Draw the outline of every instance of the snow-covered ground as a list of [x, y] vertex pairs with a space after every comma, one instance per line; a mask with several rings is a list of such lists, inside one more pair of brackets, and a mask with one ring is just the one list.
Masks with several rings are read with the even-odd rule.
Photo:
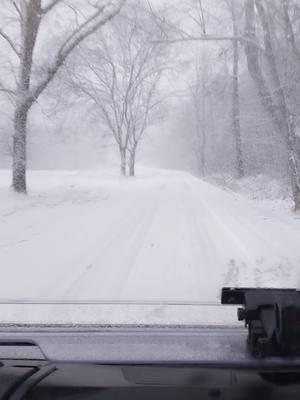
[[[16, 195], [8, 190], [10, 175], [9, 171], [0, 171], [0, 264], [1, 268], [0, 295], [1, 299], [68, 300], [85, 301], [142, 302], [141, 307], [135, 304], [119, 306], [78, 305], [70, 306], [29, 306], [0, 306], [1, 320], [13, 321], [105, 322], [194, 323], [199, 321], [199, 307], [192, 305], [188, 307], [179, 305], [165, 306], [166, 302], [218, 302], [221, 286], [240, 286], [297, 287], [299, 283], [300, 251], [300, 219], [294, 215], [285, 201], [262, 201], [250, 199], [244, 195], [221, 189], [183, 172], [150, 170], [135, 179], [118, 178], [115, 174], [94, 171], [74, 172], [30, 172], [28, 178], [29, 196]], [[236, 319], [232, 311], [221, 311], [217, 314], [208, 307], [200, 313], [207, 324], [222, 317]], [[151, 301], [157, 305], [144, 304]]]
[[292, 207], [292, 195], [288, 177], [276, 178], [261, 174], [253, 176], [247, 176], [241, 179], [237, 179], [227, 174], [218, 174], [209, 177], [208, 181], [218, 186], [244, 194], [248, 197], [255, 200], [286, 200], [285, 208], [287, 206]]

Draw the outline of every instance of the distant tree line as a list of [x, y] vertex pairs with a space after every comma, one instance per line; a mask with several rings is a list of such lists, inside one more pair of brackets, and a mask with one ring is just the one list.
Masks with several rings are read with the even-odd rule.
[[[199, 66], [199, 58], [194, 59], [198, 66], [189, 83], [190, 101], [192, 106], [195, 123], [194, 133], [198, 147], [199, 170], [201, 174], [207, 170], [206, 166], [210, 153], [214, 152], [212, 159], [216, 165], [224, 152], [231, 157], [234, 161], [236, 177], [244, 177], [249, 161], [249, 148], [256, 148], [255, 155], [268, 158], [268, 152], [273, 158], [273, 168], [284, 165], [290, 181], [296, 211], [300, 209], [300, 139], [299, 135], [300, 113], [299, 104], [300, 92], [300, 6], [297, 0], [227, 0], [219, 1], [197, 0], [189, 2], [185, 12], [194, 26], [188, 29], [179, 27], [168, 39], [168, 43], [204, 42], [217, 42], [227, 68], [218, 70], [210, 64], [210, 74], [207, 74], [207, 61], [204, 56]], [[211, 125], [211, 118], [220, 122], [220, 115], [216, 115], [220, 110], [218, 97], [223, 96], [225, 91], [227, 96], [222, 108], [223, 129], [227, 129], [230, 120], [232, 149], [226, 153], [226, 147], [220, 146], [218, 153], [214, 145], [209, 146], [207, 141], [218, 142]], [[249, 132], [256, 126], [256, 133], [251, 143]], [[207, 111], [203, 111], [207, 102], [216, 105]], [[248, 100], [253, 96], [257, 99], [257, 104]], [[223, 79], [231, 84], [222, 85]], [[230, 116], [225, 123], [224, 118], [226, 114]], [[210, 128], [207, 127], [209, 112]], [[259, 121], [264, 121], [260, 127]], [[264, 147], [263, 153], [260, 146]]]
[[[3, 0], [0, 19], [0, 96], [11, 106], [12, 138], [1, 135], [1, 150], [12, 157], [12, 186], [16, 192], [26, 193], [26, 182], [28, 131], [32, 110], [51, 87], [82, 100], [92, 108], [97, 118], [100, 133], [104, 127], [118, 147], [121, 175], [134, 175], [138, 147], [149, 126], [156, 121], [168, 94], [165, 77], [173, 69], [186, 78], [185, 94], [178, 93], [176, 104], [172, 103], [170, 113], [182, 135], [190, 142], [190, 154], [195, 158], [197, 171], [201, 175], [228, 171], [238, 178], [252, 173], [285, 174], [289, 177], [296, 211], [300, 209], [300, 7], [298, 0], [187, 0], [184, 4], [170, 3], [165, 12], [154, 3], [138, 0], [85, 1], [45, 0]], [[189, 59], [189, 66], [181, 66], [186, 43], [204, 43]]]

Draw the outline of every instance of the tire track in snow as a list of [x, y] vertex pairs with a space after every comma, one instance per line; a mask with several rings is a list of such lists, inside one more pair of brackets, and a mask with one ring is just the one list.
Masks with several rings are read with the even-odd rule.
[[[239, 260], [234, 257], [230, 258], [230, 266], [229, 275], [234, 263], [235, 269], [239, 265], [244, 265], [244, 269], [239, 268], [240, 276], [244, 283], [250, 284], [255, 286], [270, 285], [272, 279], [276, 282], [280, 281], [283, 286], [287, 280], [288, 275], [292, 275], [294, 269], [289, 259], [286, 247], [283, 254], [280, 246], [274, 244], [271, 238], [266, 237], [266, 231], [270, 233], [269, 221], [263, 220], [260, 214], [249, 206], [247, 199], [239, 199], [246, 203], [241, 211], [241, 201], [237, 202], [234, 211], [231, 208], [233, 204], [230, 204], [229, 211], [224, 207], [220, 209], [219, 201], [210, 202], [209, 198], [206, 194], [205, 190], [202, 190], [204, 196], [200, 197], [199, 192], [195, 190], [196, 186], [193, 185], [192, 191], [217, 223], [222, 226], [227, 234], [236, 244], [236, 249], [242, 249], [246, 258], [243, 257]], [[198, 186], [202, 182], [192, 178]], [[262, 274], [268, 274], [265, 280]], [[262, 258], [262, 253], [267, 256]], [[212, 188], [218, 191], [218, 188]], [[245, 245], [248, 241], [248, 247]], [[252, 219], [250, 223], [250, 215]], [[213, 204], [214, 208], [210, 205]], [[274, 238], [274, 235], [270, 237]]]
[[[157, 301], [162, 301], [167, 299], [178, 300], [183, 300], [198, 299], [197, 285], [195, 281], [195, 271], [193, 272], [189, 240], [187, 240], [189, 227], [184, 216], [186, 210], [182, 202], [183, 182], [169, 177], [168, 182], [148, 232], [148, 236], [143, 245], [138, 256], [138, 261], [128, 276], [127, 283], [123, 291], [128, 295], [132, 286], [139, 286], [138, 290], [139, 298], [147, 296], [147, 297]], [[148, 246], [151, 243], [155, 244], [152, 249]]]
[[[124, 207], [117, 209], [118, 213], [113, 215], [113, 219], [107, 227], [102, 232], [102, 220], [101, 222], [102, 214], [97, 212], [101, 209], [101, 204], [97, 203], [82, 219], [86, 219], [85, 223], [86, 227], [84, 235], [86, 235], [81, 237], [81, 242], [76, 244], [81, 248], [79, 255], [76, 251], [72, 258], [64, 268], [63, 271], [59, 271], [56, 277], [41, 290], [41, 296], [44, 297], [45, 293], [50, 293], [50, 297], [55, 297], [55, 295], [63, 296], [70, 283], [70, 279], [73, 279], [74, 275], [76, 276], [75, 280], [79, 279], [83, 273], [88, 272], [86, 268], [93, 263], [95, 256], [95, 248], [96, 250], [96, 256], [107, 246], [116, 239], [122, 238], [122, 227], [128, 226], [132, 220], [134, 220], [141, 215], [141, 210], [132, 209], [131, 201]], [[94, 217], [100, 214], [100, 220]], [[96, 231], [91, 228], [97, 227]]]
[[[206, 232], [205, 236], [207, 247], [210, 251], [211, 257], [211, 261], [208, 267], [209, 275], [216, 269], [210, 287], [215, 287], [215, 295], [219, 297], [220, 288], [225, 285], [234, 286], [239, 286], [245, 279], [248, 285], [255, 285], [255, 280], [252, 273], [256, 265], [256, 258], [246, 246], [241, 236], [240, 236], [225, 223], [223, 215], [219, 216], [212, 210], [212, 205], [208, 206], [205, 194], [205, 190], [202, 190], [202, 197], [187, 181], [187, 185], [192, 195], [190, 197], [194, 205], [195, 218], [194, 219], [199, 236], [203, 238], [203, 230]], [[212, 292], [210, 290], [206, 297], [211, 299]], [[248, 269], [251, 275], [245, 278]], [[206, 225], [202, 224], [206, 217]], [[217, 191], [217, 188], [212, 188]], [[202, 246], [204, 242], [202, 239]], [[211, 300], [215, 300], [215, 297]]]
[[[190, 194], [186, 197], [187, 205], [187, 217], [189, 221], [189, 225], [193, 227], [193, 237], [191, 237], [195, 255], [195, 260], [199, 260], [195, 266], [202, 275], [201, 294], [200, 301], [209, 300], [214, 301], [219, 297], [221, 288], [223, 284], [223, 275], [231, 259], [231, 254], [227, 252], [226, 243], [229, 237], [227, 233], [220, 221], [213, 218], [211, 214], [203, 201], [196, 196], [191, 189], [189, 183], [185, 181], [186, 192]], [[241, 246], [236, 237], [230, 235], [230, 243], [234, 240], [237, 246]]]
[[207, 295], [210, 295], [210, 293], [202, 293], [209, 287], [203, 284], [209, 273], [210, 267], [207, 265], [201, 266], [201, 258], [208, 260], [208, 256], [207, 247], [205, 243], [208, 239], [203, 237], [205, 231], [205, 226], [200, 229], [197, 223], [197, 214], [199, 207], [199, 203], [197, 206], [197, 213], [196, 208], [191, 198], [192, 194], [190, 190], [189, 186], [186, 180], [184, 182], [184, 194], [182, 198], [183, 206], [185, 210], [184, 216], [185, 216], [186, 223], [189, 228], [188, 230], [193, 257], [194, 261], [193, 266], [197, 279], [197, 283], [199, 288], [200, 299], [204, 299], [207, 300]]
[[[122, 286], [126, 284], [127, 278], [134, 266], [134, 262], [138, 255], [139, 249], [147, 238], [146, 234], [149, 229], [149, 227], [159, 203], [159, 200], [166, 184], [164, 183], [157, 188], [157, 193], [151, 200], [150, 209], [148, 204], [141, 204], [141, 209], [134, 213], [128, 218], [124, 219], [122, 226], [126, 230], [120, 229], [119, 225], [112, 228], [114, 233], [106, 242], [103, 246], [98, 247], [96, 254], [93, 255], [93, 258], [88, 265], [96, 265], [100, 258], [106, 260], [117, 255], [117, 263], [113, 272], [114, 277], [109, 278], [114, 280], [107, 285], [107, 271], [104, 263], [98, 267], [91, 268], [82, 272], [74, 281], [66, 291], [63, 296], [64, 299], [73, 295], [77, 298], [82, 291], [85, 298], [84, 292], [88, 291], [91, 294], [93, 299], [98, 298], [106, 298], [102, 295], [98, 296], [101, 291], [109, 293], [108, 299], [117, 300], [119, 296]], [[128, 238], [131, 238], [131, 246], [129, 243]]]

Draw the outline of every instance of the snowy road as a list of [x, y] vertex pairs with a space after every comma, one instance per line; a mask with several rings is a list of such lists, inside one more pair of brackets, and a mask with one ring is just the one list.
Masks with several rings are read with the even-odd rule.
[[223, 285], [288, 286], [296, 287], [299, 282], [300, 250], [300, 220], [285, 208], [280, 208], [276, 202], [260, 202], [217, 188], [186, 173], [172, 172], [154, 172], [143, 178], [129, 179], [120, 179], [113, 177], [99, 177], [96, 172], [69, 173], [49, 172], [38, 172], [30, 174], [29, 183], [32, 191], [26, 199], [7, 192], [8, 173], [2, 172], [0, 190], [0, 264], [3, 272], [0, 287], [1, 298], [11, 299], [15, 298], [91, 300], [204, 301], [216, 301]]

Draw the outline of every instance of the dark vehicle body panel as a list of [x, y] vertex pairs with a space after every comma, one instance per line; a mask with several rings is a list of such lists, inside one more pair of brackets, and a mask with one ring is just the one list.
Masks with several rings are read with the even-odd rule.
[[159, 399], [254, 399], [252, 398], [277, 399], [285, 396], [289, 399], [298, 399], [300, 391], [300, 358], [279, 358], [257, 359], [248, 354], [245, 344], [247, 333], [244, 329], [224, 327], [217, 328], [200, 326], [196, 327], [144, 326], [31, 326], [3, 326], [0, 331], [0, 357], [1, 361], [0, 376], [0, 399], [30, 399], [34, 400], [63, 399]]

